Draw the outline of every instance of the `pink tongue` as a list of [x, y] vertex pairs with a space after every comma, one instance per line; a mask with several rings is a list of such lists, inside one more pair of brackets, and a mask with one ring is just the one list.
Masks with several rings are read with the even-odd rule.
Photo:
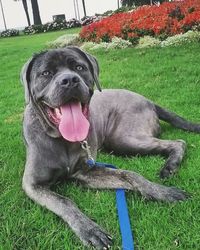
[[59, 130], [62, 136], [67, 140], [72, 142], [83, 141], [87, 137], [89, 130], [89, 126], [90, 126], [89, 122], [83, 114], [81, 105], [77, 102], [73, 102], [75, 103], [71, 103], [61, 106], [61, 111], [62, 115], [61, 116], [61, 120], [59, 126]]

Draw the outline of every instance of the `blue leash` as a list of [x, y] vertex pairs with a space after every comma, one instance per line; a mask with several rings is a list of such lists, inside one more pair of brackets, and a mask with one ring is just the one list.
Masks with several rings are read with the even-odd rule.
[[[118, 215], [120, 228], [122, 239], [122, 249], [125, 250], [134, 250], [134, 242], [132, 233], [131, 228], [130, 222], [127, 205], [126, 200], [125, 193], [124, 189], [117, 189], [116, 192], [116, 199]], [[104, 163], [96, 162], [91, 158], [87, 160], [87, 164], [91, 167], [97, 166], [98, 167], [105, 167], [115, 169], [117, 168], [113, 165]]]

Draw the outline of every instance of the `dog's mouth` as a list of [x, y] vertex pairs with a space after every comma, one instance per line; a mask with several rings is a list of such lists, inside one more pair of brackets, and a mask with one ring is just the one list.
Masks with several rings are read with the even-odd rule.
[[63, 138], [69, 141], [73, 142], [82, 141], [86, 139], [89, 131], [89, 127], [90, 125], [88, 120], [89, 106], [88, 104], [81, 103], [80, 101], [73, 99], [72, 100], [58, 107], [53, 107], [47, 103], [43, 101], [42, 104], [45, 113], [48, 119], [53, 125], [57, 127], [61, 134]]

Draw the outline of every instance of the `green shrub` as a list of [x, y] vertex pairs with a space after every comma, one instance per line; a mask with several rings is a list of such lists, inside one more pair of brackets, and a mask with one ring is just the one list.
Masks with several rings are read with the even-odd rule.
[[198, 31], [189, 31], [183, 34], [179, 34], [171, 37], [169, 37], [165, 40], [160, 43], [161, 47], [172, 46], [176, 46], [186, 43], [196, 42], [200, 42], [200, 32]]
[[108, 46], [108, 43], [104, 42], [98, 43], [93, 43], [93, 46], [92, 43], [91, 44], [89, 41], [90, 47], [87, 48], [90, 50], [97, 50], [102, 49], [107, 50]]
[[93, 48], [93, 47], [99, 45], [97, 43], [89, 42], [84, 42], [81, 46], [80, 48], [83, 50], [87, 50], [85, 51], [90, 50]]
[[61, 36], [57, 38], [57, 39], [53, 41], [48, 43], [47, 46], [50, 48], [61, 48], [65, 47], [69, 45], [78, 45], [80, 43], [79, 39], [79, 35], [77, 34], [68, 34]]
[[25, 30], [24, 28], [23, 33], [27, 35], [32, 34], [40, 33], [44, 32], [43, 25], [33, 25], [25, 27]]
[[134, 7], [136, 6], [127, 7], [129, 6], [123, 6], [119, 8], [114, 11], [113, 14], [125, 12], [132, 11], [137, 8]]
[[136, 48], [148, 48], [152, 47], [159, 46], [161, 42], [160, 40], [150, 36], [143, 36], [145, 37], [141, 37], [139, 40], [138, 45], [137, 43]]
[[56, 20], [52, 22], [49, 22], [45, 24], [39, 25], [32, 25], [27, 27], [23, 30], [24, 34], [32, 34], [46, 32], [59, 30], [73, 28], [82, 26], [81, 25], [81, 24], [78, 20], [74, 19], [72, 19], [67, 21], [65, 20]]
[[108, 43], [107, 49], [122, 49], [130, 47], [132, 47], [132, 43], [130, 41], [122, 39], [122, 38], [117, 37], [113, 37], [111, 43]]
[[[160, 40], [150, 36], [145, 36], [140, 38], [137, 45], [134, 47], [138, 49], [156, 47], [177, 46], [185, 43], [200, 42], [200, 32], [198, 31], [189, 31], [186, 33], [177, 35], [170, 37], [163, 41]], [[104, 42], [98, 43], [88, 42], [84, 43], [81, 47], [86, 50], [90, 50], [107, 49], [105, 50], [112, 49], [121, 49], [134, 46], [131, 42], [130, 42], [117, 37], [114, 37], [111, 42], [108, 43]]]
[[126, 48], [131, 47], [133, 46], [131, 42], [128, 41], [118, 37], [113, 37], [111, 42], [108, 43], [106, 42], [97, 43], [89, 42], [84, 43], [81, 47], [84, 50], [94, 50], [103, 49], [107, 50], [114, 49], [122, 49]]
[[19, 30], [13, 29], [8, 29], [0, 33], [0, 36], [3, 37], [9, 37], [18, 36], [19, 34]]

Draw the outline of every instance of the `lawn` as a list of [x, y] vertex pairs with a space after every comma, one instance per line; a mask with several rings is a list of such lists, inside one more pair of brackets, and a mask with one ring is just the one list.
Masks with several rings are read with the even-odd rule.
[[[22, 36], [14, 38], [0, 39], [0, 56], [1, 60], [0, 83], [0, 174], [0, 250], [63, 250], [86, 249], [68, 227], [55, 215], [34, 203], [22, 192], [21, 182], [25, 160], [25, 150], [22, 137], [22, 117], [24, 106], [23, 88], [19, 80], [19, 73], [22, 66], [29, 57], [34, 53], [45, 49], [46, 42], [53, 40], [67, 31], [62, 31], [30, 36]], [[98, 160], [115, 164], [120, 168], [133, 170], [143, 175], [150, 180], [170, 186], [176, 186], [185, 190], [192, 194], [192, 198], [184, 202], [173, 204], [162, 203], [146, 201], [136, 194], [129, 192], [127, 196], [130, 216], [135, 239], [135, 245], [137, 250], [171, 250], [175, 249], [186, 250], [200, 249], [200, 239], [199, 235], [200, 225], [200, 170], [199, 166], [200, 158], [200, 135], [182, 131], [162, 122], [162, 138], [169, 139], [184, 139], [187, 143], [187, 151], [179, 173], [169, 180], [161, 181], [158, 176], [158, 172], [164, 162], [164, 158], [157, 156], [123, 158], [103, 153], [99, 154]], [[125, 88], [142, 94], [160, 105], [178, 113], [192, 121], [200, 121], [199, 99], [200, 95], [200, 61], [199, 44], [190, 44], [174, 48], [158, 48], [143, 50], [130, 49], [106, 51], [98, 51], [94, 53], [99, 61], [101, 71], [100, 78], [103, 88]], [[113, 191], [99, 191], [86, 189], [71, 183], [56, 188], [58, 192], [69, 197], [78, 204], [79, 208], [109, 232], [114, 238], [113, 250], [120, 249], [121, 243], [115, 205], [115, 195]]]

